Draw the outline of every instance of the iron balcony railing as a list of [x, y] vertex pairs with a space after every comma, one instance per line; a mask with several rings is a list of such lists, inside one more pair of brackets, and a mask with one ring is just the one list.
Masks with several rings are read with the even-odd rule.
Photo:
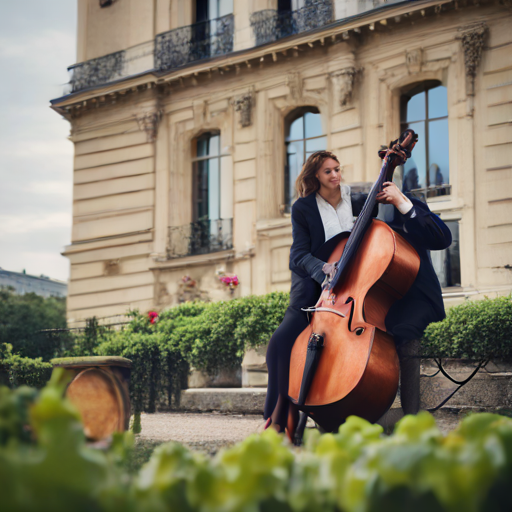
[[153, 69], [160, 71], [167, 71], [195, 61], [226, 54], [233, 51], [234, 23], [234, 15], [230, 14], [219, 18], [198, 23], [159, 34], [151, 41], [120, 51], [70, 66], [68, 70], [71, 75], [69, 84], [70, 92], [74, 92], [104, 84]]
[[272, 9], [268, 9], [256, 12], [251, 15], [250, 21], [256, 41], [256, 45], [262, 45], [292, 35], [319, 28], [331, 22], [333, 18], [333, 9], [332, 0], [306, 0], [305, 6], [299, 9], [291, 11], [280, 11]]
[[201, 220], [183, 226], [169, 227], [169, 240], [167, 252], [169, 259], [179, 258], [189, 256], [212, 253], [232, 249], [233, 247], [232, 238], [232, 233], [233, 219], [219, 219], [215, 220]]
[[116, 80], [147, 71], [153, 68], [154, 40], [131, 47], [125, 50], [113, 53], [70, 66], [68, 70], [71, 74], [70, 80], [71, 92], [75, 92], [84, 89], [108, 83]]
[[195, 61], [226, 54], [233, 51], [234, 21], [233, 13], [222, 17], [171, 30], [157, 35], [155, 41], [155, 51], [154, 55], [155, 69], [159, 71], [167, 71]]

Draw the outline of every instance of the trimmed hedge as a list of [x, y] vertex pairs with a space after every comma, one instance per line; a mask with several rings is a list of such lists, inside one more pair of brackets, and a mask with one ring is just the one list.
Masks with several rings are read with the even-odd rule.
[[461, 358], [478, 360], [493, 359], [512, 360], [512, 296], [505, 296], [492, 299], [487, 298], [483, 300], [469, 301], [448, 310], [446, 318], [440, 322], [430, 324], [425, 331], [422, 342], [422, 353], [426, 356]]
[[288, 306], [289, 294], [276, 292], [262, 296], [251, 296], [233, 300], [210, 303], [199, 302], [185, 303], [162, 312], [155, 324], [151, 324], [148, 316], [133, 312], [131, 322], [122, 331], [103, 331], [94, 349], [95, 355], [118, 355], [132, 360], [131, 395], [135, 411], [154, 412], [158, 403], [173, 407], [179, 404], [180, 389], [186, 386], [186, 379], [190, 365], [213, 375], [223, 368], [232, 368], [241, 364], [245, 352], [248, 348], [266, 344], [281, 321]]
[[8, 344], [4, 344], [0, 346], [0, 384], [16, 387], [24, 385], [30, 386], [39, 389], [45, 386], [50, 378], [52, 370], [52, 364], [44, 361], [40, 358], [33, 359], [12, 353], [12, 345]]
[[412, 510], [419, 512], [488, 512], [509, 511], [512, 506], [512, 419], [494, 414], [484, 413], [467, 416], [456, 430], [444, 437], [439, 431], [432, 416], [427, 413], [402, 418], [391, 437], [383, 436], [381, 427], [351, 416], [336, 434], [320, 435], [318, 431], [309, 432], [304, 449], [291, 449], [284, 438], [271, 429], [260, 435], [253, 434], [242, 442], [210, 458], [191, 451], [175, 442], [160, 445], [138, 473], [131, 474], [127, 463], [133, 440], [131, 433], [115, 434], [111, 448], [99, 451], [86, 445], [78, 414], [70, 403], [62, 397], [65, 387], [61, 372], [55, 371], [51, 383], [38, 395], [26, 387], [13, 391], [0, 387], [0, 481], [2, 485], [2, 511], [35, 512], [43, 509], [54, 511], [126, 511], [173, 510], [187, 512], [250, 512], [254, 511], [297, 512], [408, 512]]

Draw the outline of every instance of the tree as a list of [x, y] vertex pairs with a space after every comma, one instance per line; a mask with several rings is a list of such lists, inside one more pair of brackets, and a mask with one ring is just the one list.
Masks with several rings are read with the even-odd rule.
[[0, 289], [0, 343], [10, 343], [13, 347], [13, 352], [28, 357], [42, 357], [45, 361], [55, 356], [63, 340], [63, 336], [53, 336], [40, 332], [41, 330], [66, 328], [66, 303], [64, 298], [51, 297], [45, 298], [33, 293], [22, 295], [15, 294], [12, 289]]

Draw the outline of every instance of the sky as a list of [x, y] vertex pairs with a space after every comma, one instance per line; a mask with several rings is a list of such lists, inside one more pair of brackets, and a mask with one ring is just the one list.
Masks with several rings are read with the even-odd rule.
[[66, 68], [76, 61], [76, 0], [30, 0], [14, 1], [0, 0], [0, 267], [6, 270], [19, 271], [25, 269], [27, 274], [47, 276], [66, 281], [69, 275], [69, 260], [60, 254], [70, 242], [72, 214], [73, 144], [68, 140], [70, 124], [49, 107], [49, 100], [63, 96], [64, 86], [70, 79]]

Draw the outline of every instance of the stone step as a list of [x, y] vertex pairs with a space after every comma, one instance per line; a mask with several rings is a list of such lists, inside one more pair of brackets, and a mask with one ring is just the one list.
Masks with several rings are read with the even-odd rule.
[[263, 414], [264, 405], [267, 391], [266, 387], [260, 388], [198, 388], [182, 390], [181, 395], [180, 410], [190, 412], [210, 412], [214, 411], [222, 413], [237, 414]]
[[[267, 391], [265, 387], [255, 387], [253, 388], [198, 388], [182, 390], [180, 410], [186, 412], [216, 412], [228, 414], [263, 414], [264, 405]], [[451, 415], [456, 411], [462, 411], [466, 413], [470, 411], [491, 411], [503, 409], [505, 411], [512, 409], [511, 375], [495, 375], [491, 378], [484, 374], [481, 378], [477, 378], [459, 391], [441, 410]], [[436, 406], [457, 386], [447, 380], [427, 379], [421, 378], [421, 409], [427, 409]], [[397, 409], [401, 407], [398, 395], [393, 404], [391, 409]]]

